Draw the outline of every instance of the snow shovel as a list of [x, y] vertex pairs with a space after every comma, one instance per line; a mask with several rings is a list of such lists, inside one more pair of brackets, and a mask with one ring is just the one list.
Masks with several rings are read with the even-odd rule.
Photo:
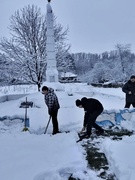
[[44, 134], [46, 134], [48, 128], [51, 118], [51, 116], [50, 116], [46, 127], [45, 130]]

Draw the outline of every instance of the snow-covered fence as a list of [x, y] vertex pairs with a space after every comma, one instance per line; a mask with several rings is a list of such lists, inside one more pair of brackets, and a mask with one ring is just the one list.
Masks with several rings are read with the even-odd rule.
[[35, 85], [14, 85], [10, 86], [6, 86], [2, 87], [0, 85], [0, 95], [16, 94], [28, 94], [38, 92], [37, 86]]
[[5, 94], [5, 96], [1, 96], [0, 99], [0, 103], [3, 102], [7, 101], [7, 97], [8, 98]]
[[7, 101], [16, 100], [25, 96], [27, 96], [27, 94], [14, 94], [12, 95], [5, 95], [0, 97], [0, 103]]
[[133, 112], [135, 115], [135, 108], [132, 109], [128, 109], [116, 110], [104, 110], [102, 114], [98, 117], [96, 122], [100, 125], [103, 126], [109, 126], [120, 125], [121, 121], [126, 120], [130, 120]]
[[13, 121], [11, 120], [20, 119], [22, 121], [24, 121], [24, 117], [20, 115], [16, 115], [12, 116], [6, 116], [0, 117], [0, 121], [1, 121], [8, 120], [6, 119]]

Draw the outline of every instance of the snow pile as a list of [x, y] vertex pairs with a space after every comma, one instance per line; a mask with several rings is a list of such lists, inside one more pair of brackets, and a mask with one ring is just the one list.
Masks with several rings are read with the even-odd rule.
[[112, 170], [115, 174], [117, 176], [118, 180], [134, 180], [135, 174], [135, 161], [133, 157], [134, 157], [135, 145], [135, 135], [134, 135], [130, 137], [125, 137], [121, 140], [123, 141], [112, 141], [111, 139], [107, 138], [104, 141], [102, 145], [104, 149], [104, 151], [106, 155]]
[[122, 124], [120, 123], [123, 123], [123, 127], [124, 127], [124, 123], [123, 121], [125, 121], [125, 123], [126, 123], [131, 120], [132, 116], [134, 116], [135, 112], [135, 108], [131, 109], [127, 109], [115, 110], [116, 109], [108, 110], [104, 110], [102, 114], [97, 118], [97, 123], [99, 123], [99, 124], [104, 126], [107, 125], [107, 127], [110, 123], [110, 126]]
[[[41, 176], [47, 179], [47, 175], [52, 179], [56, 176], [65, 178], [66, 176], [68, 177], [75, 172], [82, 172], [87, 171], [87, 165], [85, 159], [82, 154], [83, 154], [83, 150], [80, 146], [76, 145], [76, 133], [71, 133], [67, 134], [65, 133], [56, 135], [58, 136], [42, 135], [38, 136], [36, 135], [32, 135], [26, 132], [27, 133], [23, 133], [9, 134], [1, 134], [0, 139], [0, 146], [2, 147], [0, 150], [0, 162], [2, 162], [1, 171], [1, 176], [3, 180], [16, 179], [23, 180], [24, 178], [29, 180], [34, 178], [36, 175], [36, 179]], [[39, 176], [39, 172], [41, 172], [40, 174]]]
[[[52, 131], [52, 124], [50, 123], [46, 135], [44, 132], [46, 126], [49, 118], [47, 108], [44, 102], [44, 97], [41, 93], [37, 92], [36, 88], [31, 86], [31, 88], [25, 86], [25, 88], [29, 90], [27, 95], [21, 98], [17, 100], [7, 101], [0, 104], [1, 113], [0, 116], [0, 158], [1, 180], [66, 180], [71, 176], [77, 179], [84, 180], [99, 180], [98, 173], [88, 168], [84, 150], [80, 143], [75, 143], [78, 139], [77, 133], [81, 130], [83, 123], [83, 118], [84, 114], [83, 109], [76, 108], [75, 101], [76, 99], [80, 99], [84, 96], [96, 98], [102, 102], [106, 111], [111, 113], [118, 114], [121, 109], [122, 116], [125, 120], [120, 122], [120, 125], [124, 128], [133, 131], [135, 130], [135, 114], [134, 109], [129, 109], [130, 113], [126, 111], [123, 114], [124, 98], [120, 97], [122, 92], [118, 89], [106, 89], [106, 91], [103, 95], [100, 88], [95, 88], [88, 86], [85, 84], [74, 84], [62, 84], [60, 87], [59, 84], [52, 84], [59, 99], [60, 105], [61, 107], [58, 114], [59, 125], [60, 129], [63, 133], [57, 134], [53, 136], [51, 135]], [[101, 140], [101, 148], [105, 153], [109, 162], [112, 172], [116, 175], [119, 180], [134, 180], [135, 174], [134, 170], [135, 168], [134, 158], [135, 146], [135, 134], [130, 137], [125, 137], [120, 141], [113, 141], [108, 137]], [[25, 101], [26, 97], [27, 96], [28, 101], [33, 102], [33, 107], [28, 109], [28, 116], [30, 120], [30, 125], [29, 132], [21, 132], [24, 126], [23, 121], [23, 117], [25, 117], [25, 108], [20, 108], [20, 104]], [[6, 94], [11, 94], [21, 94], [22, 90], [18, 86], [18, 88], [9, 87], [10, 91]], [[65, 90], [71, 88], [74, 96], [69, 96]], [[4, 91], [4, 87], [0, 91], [2, 96]], [[64, 131], [71, 131], [68, 133], [64, 133]], [[50, 86], [51, 84], [46, 84]]]

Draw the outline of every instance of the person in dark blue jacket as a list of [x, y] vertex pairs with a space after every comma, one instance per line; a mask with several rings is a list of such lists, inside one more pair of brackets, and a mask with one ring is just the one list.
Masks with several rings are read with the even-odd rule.
[[81, 132], [85, 131], [86, 129], [86, 135], [85, 133], [86, 138], [89, 138], [92, 132], [90, 131], [92, 131], [92, 127], [94, 127], [97, 131], [98, 134], [102, 134], [104, 133], [104, 129], [103, 129], [98, 125], [97, 125], [95, 121], [96, 121], [97, 117], [102, 113], [103, 109], [104, 109], [102, 104], [96, 99], [92, 98], [88, 98], [84, 97], [81, 100], [77, 99], [76, 102], [76, 106], [80, 108], [84, 108], [85, 113], [84, 118], [83, 127]]
[[122, 88], [122, 90], [126, 95], [126, 99], [125, 108], [129, 108], [131, 104], [135, 109], [135, 75], [133, 75], [129, 78], [131, 79], [127, 81], [129, 82], [126, 82]]
[[52, 118], [53, 129], [53, 133], [52, 134], [60, 133], [59, 132], [58, 122], [57, 118], [58, 110], [60, 107], [58, 99], [55, 93], [54, 94], [54, 89], [52, 88], [46, 87], [48, 86], [43, 86], [42, 89], [42, 94], [44, 94], [45, 102], [48, 108], [48, 113]]

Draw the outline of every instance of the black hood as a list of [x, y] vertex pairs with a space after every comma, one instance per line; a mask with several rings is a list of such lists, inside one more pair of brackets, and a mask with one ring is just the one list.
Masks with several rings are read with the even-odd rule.
[[84, 96], [81, 100], [82, 106], [85, 107], [83, 106], [87, 103], [88, 99], [85, 97]]

